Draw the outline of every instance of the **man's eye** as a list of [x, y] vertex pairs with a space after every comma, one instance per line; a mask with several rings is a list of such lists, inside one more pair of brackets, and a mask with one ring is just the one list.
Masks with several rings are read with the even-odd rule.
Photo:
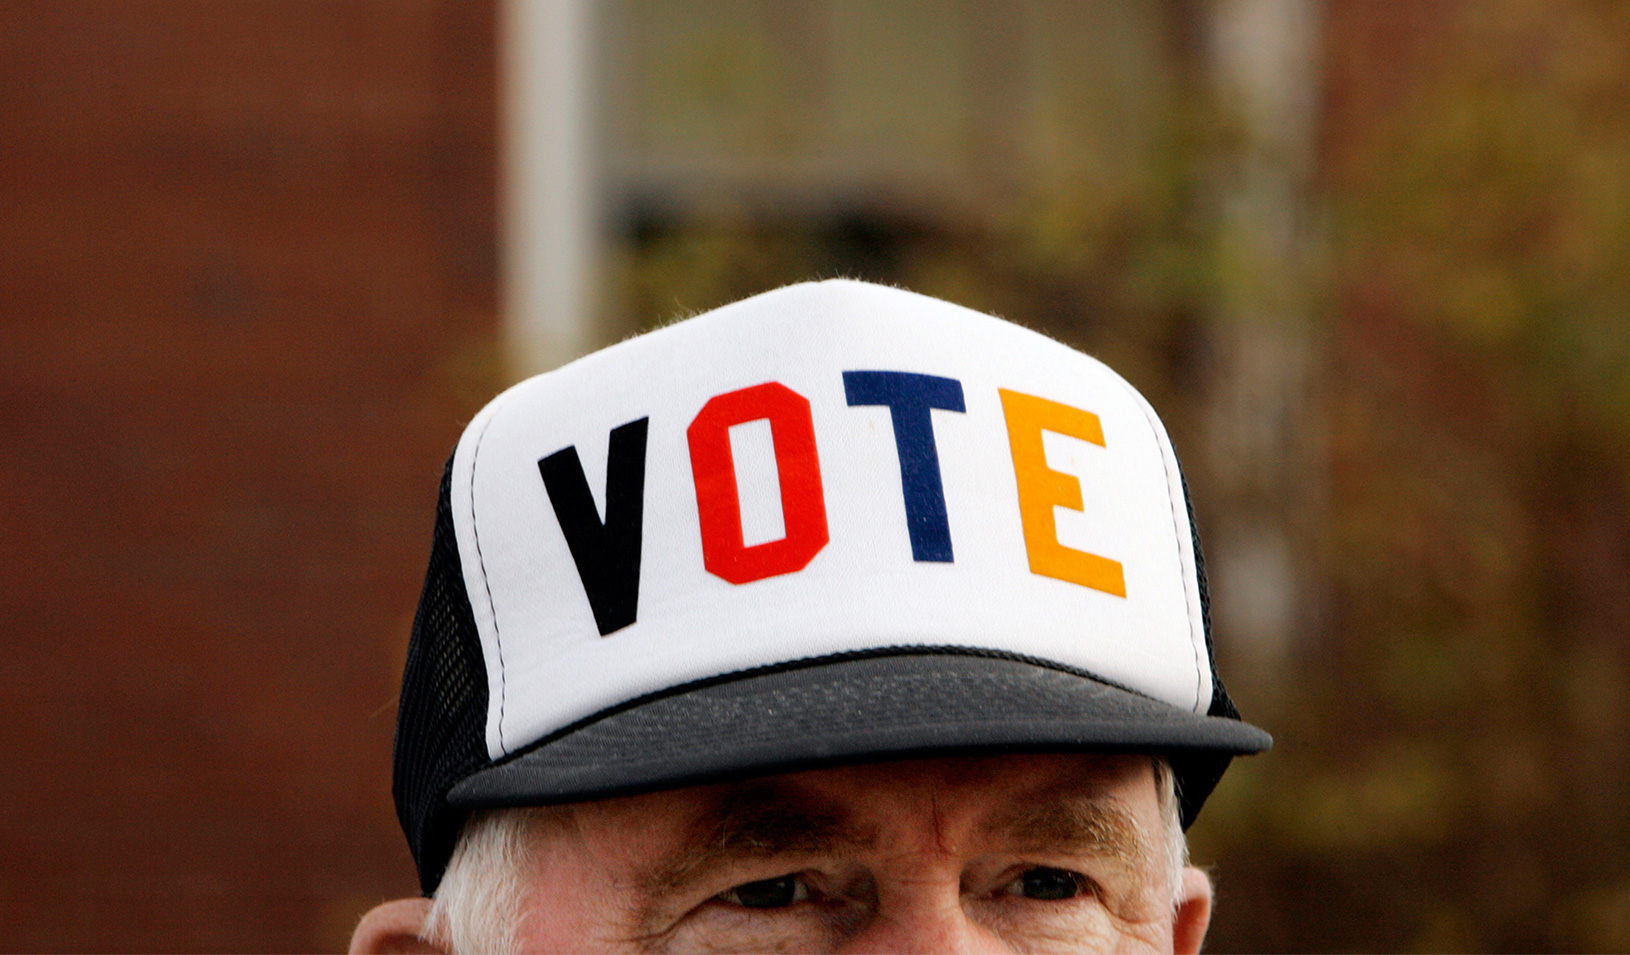
[[1075, 897], [1083, 891], [1082, 878], [1074, 873], [1059, 869], [1038, 867], [1026, 871], [1008, 887], [1008, 893], [1038, 900], [1062, 900]]
[[769, 909], [785, 907], [808, 899], [809, 890], [796, 875], [786, 875], [776, 878], [746, 883], [720, 894], [719, 899], [748, 908], [759, 909]]

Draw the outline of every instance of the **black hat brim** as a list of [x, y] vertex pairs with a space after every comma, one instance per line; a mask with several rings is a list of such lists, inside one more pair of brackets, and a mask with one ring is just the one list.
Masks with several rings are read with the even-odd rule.
[[930, 756], [1024, 752], [1143, 752], [1171, 757], [1183, 802], [1185, 827], [1231, 756], [1266, 751], [1273, 743], [1268, 733], [1237, 719], [1199, 715], [1080, 673], [1028, 659], [928, 648], [802, 662], [691, 684], [620, 706], [550, 736], [495, 765], [472, 774], [451, 789], [447, 802], [456, 809], [558, 804], [851, 763]]

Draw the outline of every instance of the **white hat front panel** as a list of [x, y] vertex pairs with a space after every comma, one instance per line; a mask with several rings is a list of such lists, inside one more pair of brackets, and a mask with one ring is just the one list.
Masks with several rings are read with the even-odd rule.
[[785, 287], [616, 346], [509, 389], [472, 422], [456, 452], [451, 493], [460, 554], [489, 676], [488, 751], [494, 759], [614, 705], [691, 681], [807, 658], [900, 647], [973, 648], [1033, 657], [1081, 670], [1193, 712], [1204, 712], [1212, 698], [1189, 523], [1173, 456], [1163, 430], [1142, 398], [1102, 364], [1035, 333], [934, 299], [863, 283], [838, 281]]

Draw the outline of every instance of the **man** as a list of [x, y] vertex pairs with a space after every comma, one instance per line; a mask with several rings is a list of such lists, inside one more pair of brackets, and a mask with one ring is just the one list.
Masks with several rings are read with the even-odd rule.
[[1180, 470], [1163, 427], [1142, 397], [1104, 365], [1033, 332], [932, 299], [855, 281], [793, 285], [618, 345], [508, 390], [470, 423], [443, 476], [430, 566], [406, 666], [396, 742], [395, 800], [428, 898], [387, 902], [363, 918], [352, 950], [757, 951], [1198, 950], [1211, 912], [1209, 879], [1186, 863], [1183, 834], [1233, 755], [1266, 750], [1269, 736], [1241, 722], [1213, 668], [1202, 561]]

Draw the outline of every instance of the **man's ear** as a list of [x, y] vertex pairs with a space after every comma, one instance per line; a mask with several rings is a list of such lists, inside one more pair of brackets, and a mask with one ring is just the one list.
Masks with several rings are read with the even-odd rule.
[[1181, 878], [1181, 892], [1175, 911], [1173, 929], [1173, 951], [1182, 955], [1192, 955], [1199, 952], [1209, 925], [1213, 891], [1209, 876], [1202, 870], [1191, 866], [1184, 869]]
[[431, 906], [431, 900], [424, 898], [408, 898], [382, 903], [363, 916], [352, 936], [349, 951], [355, 955], [384, 955], [388, 953], [434, 953], [448, 955], [445, 949], [421, 937]]

